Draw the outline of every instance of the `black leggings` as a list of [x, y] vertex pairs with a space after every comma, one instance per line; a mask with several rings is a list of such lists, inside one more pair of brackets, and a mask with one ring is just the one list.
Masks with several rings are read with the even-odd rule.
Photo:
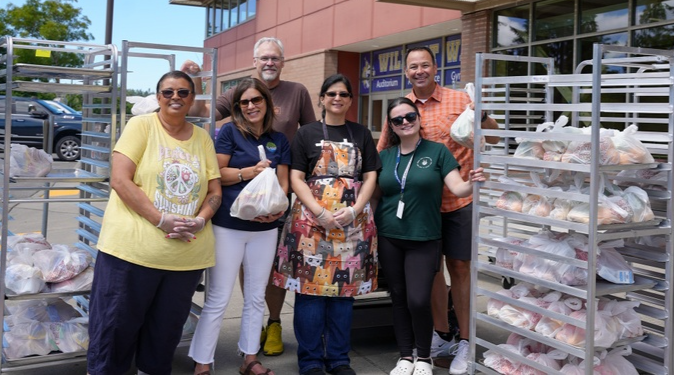
[[416, 346], [418, 357], [429, 358], [433, 327], [431, 308], [431, 291], [434, 278], [439, 269], [441, 250], [441, 240], [421, 241], [402, 240], [380, 236], [378, 248], [381, 265], [390, 289], [393, 307], [394, 330], [399, 348], [401, 357], [411, 357]]

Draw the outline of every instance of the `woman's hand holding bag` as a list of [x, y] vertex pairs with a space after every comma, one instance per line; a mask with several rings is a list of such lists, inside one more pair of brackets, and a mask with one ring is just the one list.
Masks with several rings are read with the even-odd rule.
[[[262, 172], [249, 182], [239, 194], [230, 209], [230, 216], [245, 220], [263, 222], [271, 222], [281, 217], [287, 208], [289, 203], [286, 195], [279, 183], [274, 169], [270, 168], [265, 168]], [[266, 158], [263, 146], [258, 146], [260, 153], [260, 159], [265, 160]]]

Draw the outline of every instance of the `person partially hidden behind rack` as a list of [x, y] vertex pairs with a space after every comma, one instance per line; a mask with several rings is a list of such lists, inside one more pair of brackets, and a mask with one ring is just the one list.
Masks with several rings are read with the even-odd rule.
[[110, 182], [111, 192], [103, 220], [99, 241], [90, 304], [89, 330], [90, 342], [87, 357], [88, 374], [122, 374], [129, 370], [134, 356], [138, 374], [169, 374], [174, 353], [182, 335], [182, 328], [190, 312], [192, 297], [204, 269], [215, 265], [214, 236], [210, 220], [221, 203], [220, 175], [213, 142], [206, 131], [186, 121], [186, 115], [195, 98], [193, 80], [180, 70], [163, 74], [157, 85], [159, 112], [133, 117], [127, 124], [113, 151]]

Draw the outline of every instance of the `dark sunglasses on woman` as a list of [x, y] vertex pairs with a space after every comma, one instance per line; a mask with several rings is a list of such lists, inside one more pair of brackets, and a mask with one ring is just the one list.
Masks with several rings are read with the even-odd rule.
[[171, 99], [174, 95], [174, 93], [178, 93], [176, 94], [181, 98], [185, 98], [189, 96], [192, 92], [191, 90], [187, 89], [176, 89], [178, 90], [170, 89], [164, 89], [166, 90], [161, 90], [160, 92], [163, 97], [167, 99]]
[[398, 127], [396, 126], [400, 126], [403, 124], [403, 120], [407, 120], [408, 123], [413, 123], [411, 122], [417, 121], [416, 120], [418, 116], [416, 112], [410, 112], [402, 116], [394, 117], [389, 120], [392, 125]]

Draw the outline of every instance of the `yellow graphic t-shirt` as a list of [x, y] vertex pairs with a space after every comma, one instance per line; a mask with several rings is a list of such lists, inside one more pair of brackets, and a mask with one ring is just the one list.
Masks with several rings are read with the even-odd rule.
[[[205, 130], [195, 126], [192, 137], [184, 141], [177, 140], [168, 135], [161, 125], [156, 113], [133, 117], [126, 126], [114, 150], [130, 158], [137, 166], [133, 181], [147, 196], [157, 209], [165, 213], [188, 217], [196, 217], [206, 197], [209, 180], [221, 178], [213, 143], [209, 135]], [[166, 233], [125, 205], [113, 189], [105, 213], [98, 245], [99, 250], [129, 262], [151, 268], [170, 270], [193, 270], [214, 266], [214, 238], [211, 223], [207, 222], [205, 228], [196, 235], [197, 239], [189, 242], [165, 238]]]

